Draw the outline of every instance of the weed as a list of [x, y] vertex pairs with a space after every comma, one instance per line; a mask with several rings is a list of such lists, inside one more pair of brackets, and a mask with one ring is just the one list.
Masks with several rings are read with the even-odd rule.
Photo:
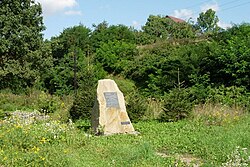
[[204, 104], [200, 104], [195, 106], [192, 113], [193, 118], [195, 119], [204, 121], [207, 125], [224, 125], [240, 120], [240, 117], [244, 116], [246, 113], [246, 112], [245, 108], [238, 106], [233, 106], [231, 107], [227, 105], [223, 105], [219, 103], [215, 104], [211, 103], [206, 103]]

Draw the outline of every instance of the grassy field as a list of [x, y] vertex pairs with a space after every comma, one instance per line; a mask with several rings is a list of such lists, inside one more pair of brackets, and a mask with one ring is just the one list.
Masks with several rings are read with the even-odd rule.
[[70, 166], [74, 167], [91, 166], [192, 166], [196, 165], [201, 166], [233, 166], [233, 163], [243, 166], [250, 166], [250, 115], [243, 115], [239, 119], [220, 125], [208, 125], [205, 120], [197, 119], [192, 119], [171, 123], [166, 123], [153, 121], [134, 123], [135, 129], [141, 133], [138, 135], [123, 135], [101, 136], [94, 136], [87, 132], [83, 127], [89, 126], [88, 122], [78, 122], [76, 125], [70, 122], [66, 124], [56, 120], [36, 121], [32, 123], [28, 123], [16, 117], [11, 117], [0, 121], [0, 167], [21, 166]]

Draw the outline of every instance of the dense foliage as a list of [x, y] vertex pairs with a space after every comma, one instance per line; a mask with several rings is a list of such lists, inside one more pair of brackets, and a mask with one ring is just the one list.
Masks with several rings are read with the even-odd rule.
[[[99, 79], [114, 77], [129, 83], [133, 83], [134, 88], [130, 89], [128, 84], [122, 87], [130, 91], [124, 92], [130, 114], [133, 120], [141, 120], [150, 108], [149, 99], [157, 99], [154, 101], [161, 101], [162, 113], [158, 116], [163, 120], [169, 121], [189, 117], [193, 104], [205, 103], [211, 99], [212, 92], [228, 90], [232, 91], [242, 89], [236, 96], [242, 99], [248, 99], [250, 86], [249, 72], [250, 64], [250, 39], [250, 25], [246, 23], [224, 30], [218, 26], [218, 18], [213, 10], [209, 10], [200, 14], [196, 23], [188, 22], [176, 22], [172, 17], [150, 15], [141, 30], [136, 30], [123, 25], [109, 25], [105, 21], [97, 25], [93, 25], [93, 31], [82, 24], [67, 28], [59, 35], [48, 40], [43, 40], [41, 32], [44, 28], [42, 20], [41, 5], [31, 0], [16, 1], [12, 4], [9, 0], [5, 0], [1, 2], [0, 15], [0, 66], [0, 90], [8, 89], [15, 93], [26, 93], [29, 88], [38, 89], [61, 97], [65, 95], [74, 95], [75, 100], [70, 111], [71, 117], [75, 119], [89, 117], [95, 96], [96, 84]], [[240, 102], [244, 107], [249, 105]]]
[[25, 88], [34, 86], [34, 84], [40, 80], [42, 73], [46, 71], [46, 68], [50, 68], [51, 62], [50, 55], [44, 52], [43, 46], [44, 48], [42, 33], [41, 33], [44, 29], [41, 5], [36, 3], [32, 0], [23, 0], [14, 2], [9, 0], [3, 0], [0, 4], [0, 72], [0, 89], [9, 88], [16, 91], [25, 89]]

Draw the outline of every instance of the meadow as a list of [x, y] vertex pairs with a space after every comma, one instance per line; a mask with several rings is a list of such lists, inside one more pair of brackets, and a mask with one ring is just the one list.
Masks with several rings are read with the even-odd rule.
[[89, 120], [80, 120], [74, 123], [71, 121], [64, 122], [52, 117], [48, 119], [40, 120], [33, 117], [27, 118], [23, 118], [18, 115], [3, 117], [0, 122], [0, 167], [23, 166], [70, 166], [74, 167], [91, 166], [229, 166], [249, 166], [250, 162], [250, 117], [247, 113], [232, 116], [228, 114], [222, 113], [223, 110], [204, 116], [196, 113], [200, 112], [197, 108], [192, 117], [176, 122], [142, 121], [133, 124], [135, 128], [141, 134], [135, 135], [122, 134], [107, 136], [96, 136], [91, 133]]

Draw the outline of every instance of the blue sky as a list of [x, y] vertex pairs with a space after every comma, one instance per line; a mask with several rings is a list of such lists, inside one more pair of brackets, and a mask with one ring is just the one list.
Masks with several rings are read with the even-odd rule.
[[53, 36], [57, 36], [66, 28], [71, 27], [80, 23], [91, 29], [93, 24], [98, 24], [106, 20], [111, 25], [122, 24], [128, 26], [132, 26], [138, 29], [145, 24], [149, 15], [170, 15], [187, 20], [190, 18], [195, 21], [200, 12], [204, 11], [210, 8], [216, 11], [220, 20], [219, 25], [222, 27], [230, 27], [231, 23], [238, 24], [244, 22], [250, 23], [250, 14], [249, 10], [250, 6], [250, 0], [167, 0], [96, 0], [35, 0], [42, 4], [45, 27], [47, 28], [44, 32], [44, 37], [48, 39]]

